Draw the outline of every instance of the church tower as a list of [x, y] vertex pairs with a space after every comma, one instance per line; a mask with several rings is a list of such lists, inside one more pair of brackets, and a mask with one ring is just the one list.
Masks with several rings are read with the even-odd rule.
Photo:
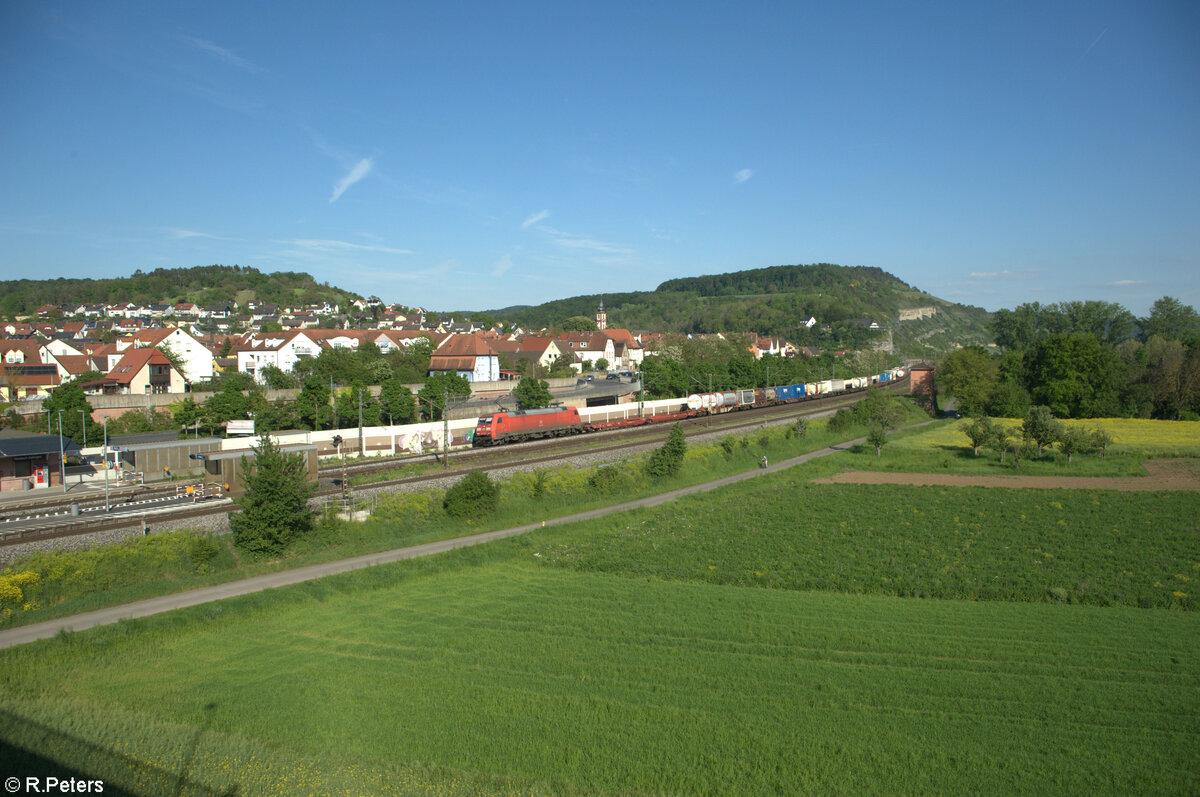
[[607, 316], [604, 309], [603, 300], [601, 299], [596, 315], [596, 320], [597, 328], [602, 331], [606, 329], [607, 323]]

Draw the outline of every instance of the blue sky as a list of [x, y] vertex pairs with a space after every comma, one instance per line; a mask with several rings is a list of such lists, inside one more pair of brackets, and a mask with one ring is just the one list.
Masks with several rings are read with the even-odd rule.
[[441, 3], [317, 4], [60, 2], [9, 0], [0, 5], [0, 269], [4, 277], [125, 276], [134, 270], [219, 263], [298, 271], [363, 294], [441, 310], [494, 308], [589, 293], [652, 289], [665, 279], [784, 264], [824, 262], [879, 267], [939, 297], [995, 309], [1029, 301], [1108, 299], [1142, 315], [1164, 293], [1200, 307], [1200, 9], [1196, 2], [806, 3]]

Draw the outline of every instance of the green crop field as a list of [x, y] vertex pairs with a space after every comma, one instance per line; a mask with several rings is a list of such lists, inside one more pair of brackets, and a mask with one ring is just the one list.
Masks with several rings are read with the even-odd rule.
[[525, 558], [366, 585], [351, 577], [262, 605], [254, 599], [180, 620], [152, 622], [9, 652], [3, 656], [3, 734], [12, 745], [45, 745], [46, 727], [57, 729], [48, 745], [59, 760], [142, 793], [173, 793], [182, 770], [195, 792], [293, 793], [686, 793], [690, 794], [841, 793], [1184, 793], [1200, 787], [1196, 644], [1200, 622], [1196, 613], [1028, 604], [925, 601], [663, 582], [534, 566]]
[[0, 651], [0, 771], [105, 779], [105, 793], [128, 794], [1177, 794], [1200, 793], [1200, 537], [1196, 530], [1198, 494], [811, 484], [812, 475], [839, 467], [828, 460], [668, 503], [419, 560], [397, 563]]

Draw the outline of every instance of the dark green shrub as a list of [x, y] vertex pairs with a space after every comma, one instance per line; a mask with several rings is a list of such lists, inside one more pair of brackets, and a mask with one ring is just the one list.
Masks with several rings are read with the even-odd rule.
[[645, 467], [647, 475], [653, 479], [661, 479], [676, 475], [682, 466], [687, 447], [684, 433], [680, 424], [676, 423], [672, 428], [667, 440], [662, 447], [653, 452], [647, 461]]
[[588, 478], [588, 486], [590, 490], [604, 494], [614, 494], [622, 492], [634, 485], [633, 475], [624, 467], [617, 465], [607, 465], [597, 468]]
[[827, 423], [827, 428], [830, 432], [839, 433], [843, 432], [858, 424], [858, 420], [854, 412], [851, 408], [844, 407], [836, 411], [834, 415]]
[[447, 514], [456, 519], [469, 521], [493, 513], [499, 506], [500, 485], [492, 480], [482, 471], [473, 471], [448, 489], [443, 500], [443, 507]]
[[219, 553], [219, 545], [213, 538], [207, 535], [198, 535], [188, 542], [187, 551], [188, 557], [192, 564], [194, 572], [198, 574], [203, 574], [213, 571], [213, 561]]

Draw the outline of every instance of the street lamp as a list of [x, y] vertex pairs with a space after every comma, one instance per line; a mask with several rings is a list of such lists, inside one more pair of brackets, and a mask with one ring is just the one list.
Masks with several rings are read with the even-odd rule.
[[87, 446], [86, 431], [86, 412], [84, 409], [80, 409], [81, 417], [81, 421], [83, 432], [83, 447], [86, 448]]

